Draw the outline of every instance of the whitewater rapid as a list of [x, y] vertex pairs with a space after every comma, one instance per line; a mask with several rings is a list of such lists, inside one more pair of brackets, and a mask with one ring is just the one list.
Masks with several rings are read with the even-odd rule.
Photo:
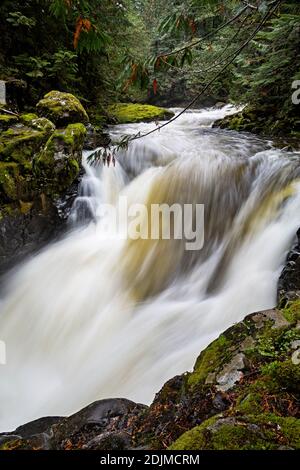
[[[11, 431], [17, 426], [41, 416], [68, 415], [101, 398], [125, 397], [138, 402], [149, 403], [165, 381], [176, 375], [191, 369], [200, 351], [228, 327], [252, 312], [273, 307], [276, 303], [277, 281], [300, 223], [299, 154], [290, 154], [273, 148], [271, 144], [253, 136], [212, 128], [213, 121], [235, 111], [232, 106], [189, 112], [158, 132], [132, 143], [127, 150], [118, 151], [116, 167], [90, 166], [87, 162], [88, 152], [84, 156], [85, 174], [70, 217], [70, 230], [61, 241], [51, 245], [13, 272], [7, 280], [5, 294], [0, 303], [0, 340], [6, 341], [7, 365], [0, 365], [0, 430]], [[123, 240], [101, 215], [101, 205], [105, 203], [116, 204], [122, 195], [131, 203], [200, 203], [205, 205], [205, 240], [203, 250], [187, 253], [182, 240]], [[110, 131], [113, 138], [150, 130], [155, 123], [114, 126]]]

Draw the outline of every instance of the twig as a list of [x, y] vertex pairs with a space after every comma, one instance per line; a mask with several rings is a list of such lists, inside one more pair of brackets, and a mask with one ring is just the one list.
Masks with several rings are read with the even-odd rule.
[[176, 50], [168, 53], [163, 53], [158, 56], [159, 57], [167, 57], [172, 55], [177, 54], [189, 48], [193, 47], [206, 39], [211, 36], [215, 34], [229, 25], [238, 19], [248, 8], [248, 6], [245, 6], [244, 8], [233, 17], [231, 19], [224, 23], [218, 28], [213, 31], [210, 32], [196, 41], [195, 41]]
[[18, 117], [18, 114], [11, 111], [7, 110], [4, 108], [0, 108], [1, 112], [2, 112], [13, 115]]
[[244, 1], [241, 3], [245, 4], [248, 8], [255, 10], [258, 10], [258, 7], [250, 4], [248, 2]]

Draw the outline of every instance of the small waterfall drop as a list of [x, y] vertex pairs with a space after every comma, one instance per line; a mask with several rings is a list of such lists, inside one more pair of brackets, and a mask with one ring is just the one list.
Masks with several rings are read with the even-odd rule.
[[[70, 414], [98, 399], [110, 397], [125, 397], [148, 404], [167, 379], [192, 368], [198, 353], [225, 329], [249, 313], [275, 306], [278, 278], [300, 222], [299, 154], [293, 154], [274, 149], [271, 144], [254, 136], [212, 128], [213, 121], [235, 111], [231, 105], [220, 109], [210, 109], [186, 113], [160, 131], [132, 143], [127, 150], [118, 151], [116, 167], [90, 166], [87, 162], [88, 152], [84, 157], [85, 174], [70, 216], [72, 228], [61, 241], [51, 245], [22, 266], [8, 279], [5, 296], [1, 299], [0, 339], [6, 342], [8, 364], [0, 367], [0, 429], [8, 431], [21, 424], [42, 416]], [[149, 206], [156, 203], [197, 203], [205, 205], [205, 242], [202, 250], [186, 252], [183, 240], [125, 240], [110, 226], [110, 220], [101, 216], [101, 205], [108, 203], [117, 205], [120, 197], [126, 197], [129, 205], [138, 202]], [[110, 131], [113, 138], [153, 129], [154, 123], [114, 126]]]

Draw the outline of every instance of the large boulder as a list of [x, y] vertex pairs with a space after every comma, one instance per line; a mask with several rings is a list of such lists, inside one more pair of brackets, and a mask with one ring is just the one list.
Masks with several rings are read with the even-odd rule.
[[57, 91], [52, 91], [45, 95], [43, 99], [39, 101], [36, 107], [39, 116], [48, 118], [59, 128], [71, 123], [82, 123], [86, 124], [89, 122], [89, 118], [84, 108], [78, 99], [73, 94]]
[[112, 120], [120, 124], [124, 123], [147, 122], [151, 121], [168, 120], [174, 116], [173, 112], [167, 109], [155, 106], [149, 105], [126, 103], [117, 103], [108, 107], [108, 114]]

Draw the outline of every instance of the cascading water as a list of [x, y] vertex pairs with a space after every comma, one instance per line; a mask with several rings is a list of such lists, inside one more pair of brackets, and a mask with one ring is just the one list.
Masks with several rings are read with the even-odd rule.
[[[6, 431], [40, 416], [69, 414], [96, 400], [107, 397], [125, 397], [148, 404], [166, 380], [192, 367], [199, 352], [222, 331], [251, 312], [272, 307], [276, 302], [277, 281], [286, 256], [300, 223], [299, 154], [289, 154], [272, 148], [271, 144], [249, 135], [210, 128], [213, 121], [235, 110], [228, 106], [220, 110], [204, 110], [187, 113], [157, 133], [133, 142], [127, 150], [119, 151], [116, 167], [92, 167], [84, 163], [86, 172], [70, 217], [74, 228], [61, 241], [48, 247], [16, 271], [7, 282], [7, 288], [1, 304], [0, 339], [6, 342], [8, 364], [0, 367], [0, 428]], [[100, 214], [102, 203], [116, 204], [121, 196], [126, 196], [129, 203], [141, 202], [149, 206], [154, 203], [201, 203], [205, 205], [205, 241], [203, 250], [188, 252], [184, 248], [184, 240], [123, 240]], [[134, 124], [114, 127], [111, 132], [114, 137], [151, 129], [154, 124]]]

